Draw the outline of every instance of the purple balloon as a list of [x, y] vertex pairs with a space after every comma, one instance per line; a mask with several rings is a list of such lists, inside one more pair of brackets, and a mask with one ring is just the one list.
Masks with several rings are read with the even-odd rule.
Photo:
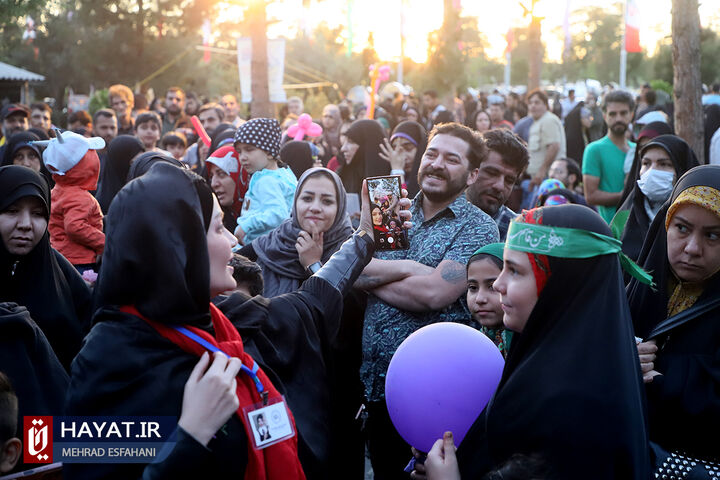
[[504, 359], [495, 344], [481, 332], [462, 324], [443, 322], [423, 327], [408, 337], [399, 347], [391, 360], [386, 377], [385, 392], [389, 415], [398, 433], [411, 445], [424, 452], [428, 452], [436, 440], [442, 438], [444, 431], [452, 431], [456, 445], [460, 444], [467, 432], [489, 401], [499, 384], [504, 366]]

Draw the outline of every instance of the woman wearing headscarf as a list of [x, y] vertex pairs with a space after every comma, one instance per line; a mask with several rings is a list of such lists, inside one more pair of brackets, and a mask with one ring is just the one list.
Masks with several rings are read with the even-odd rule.
[[649, 229], [639, 260], [644, 269], [653, 272], [656, 289], [633, 281], [628, 285], [628, 296], [636, 335], [644, 340], [638, 347], [646, 385], [650, 439], [668, 451], [681, 450], [692, 456], [716, 457], [720, 451], [720, 376], [720, 261], [720, 165], [703, 165], [690, 170], [678, 180], [668, 201], [656, 216]]
[[[638, 150], [638, 156], [640, 160], [637, 175], [633, 180], [635, 186], [619, 209], [616, 215], [627, 216], [621, 239], [623, 246], [623, 252], [633, 260], [637, 260], [650, 225], [658, 212], [669, 197], [674, 184], [685, 172], [698, 165], [698, 160], [689, 145], [682, 138], [672, 135], [661, 135], [651, 140]], [[619, 213], [626, 211], [630, 213]]]
[[368, 177], [388, 175], [391, 169], [389, 164], [379, 156], [380, 147], [385, 136], [381, 126], [377, 121], [368, 119], [355, 121], [346, 133], [347, 138], [341, 149], [343, 156], [341, 166], [337, 171], [347, 192], [359, 194], [361, 190], [363, 179]]
[[342, 115], [338, 106], [333, 104], [328, 104], [323, 108], [321, 124], [323, 128], [323, 133], [319, 143], [322, 148], [322, 162], [324, 166], [330, 161], [332, 157], [336, 156], [342, 145], [340, 140], [341, 130], [343, 123]]
[[[297, 290], [313, 272], [307, 268], [321, 268], [317, 263], [324, 264], [352, 234], [352, 229], [346, 209], [346, 193], [339, 176], [324, 167], [308, 169], [299, 179], [290, 218], [268, 234], [258, 238], [247, 246], [240, 250], [240, 254], [257, 262], [263, 271], [265, 297], [272, 297]], [[309, 247], [302, 248], [301, 243]]]
[[243, 202], [248, 189], [250, 176], [239, 160], [238, 153], [232, 145], [225, 145], [211, 153], [205, 162], [210, 184], [219, 202], [224, 214], [223, 221], [226, 228], [234, 230], [237, 225], [237, 220], [241, 213]]
[[100, 175], [96, 197], [104, 215], [107, 214], [111, 203], [114, 197], [126, 183], [132, 160], [139, 154], [145, 151], [143, 144], [137, 137], [129, 135], [120, 135], [111, 140], [107, 148], [107, 156]]
[[491, 127], [492, 122], [488, 113], [484, 110], [480, 109], [476, 109], [468, 118], [466, 125], [470, 128], [480, 133], [483, 133], [489, 130]]
[[590, 141], [590, 135], [589, 130], [593, 121], [593, 116], [591, 111], [584, 106], [584, 102], [580, 101], [567, 115], [564, 122], [566, 138], [567, 157], [574, 159], [581, 162], [582, 161], [585, 148]]
[[132, 164], [127, 177], [127, 182], [128, 182], [143, 175], [149, 171], [151, 167], [157, 163], [167, 163], [182, 169], [188, 168], [185, 164], [171, 156], [154, 151], [142, 153]]
[[40, 137], [29, 131], [15, 133], [9, 138], [4, 150], [1, 166], [14, 165], [22, 165], [32, 169], [43, 175], [52, 190], [54, 183], [51, 173], [47, 170], [42, 158], [42, 152], [38, 146], [33, 144], [32, 142], [40, 141]]
[[[462, 478], [477, 478], [504, 463], [515, 454], [541, 457], [550, 469], [549, 479], [648, 479], [650, 474], [642, 379], [618, 257], [620, 245], [599, 215], [578, 204], [532, 209], [510, 223], [504, 253], [504, 268], [494, 284], [502, 298], [505, 326], [520, 334], [513, 338], [499, 385], [492, 399], [464, 439], [456, 454]], [[430, 453], [425, 466], [430, 480], [448, 465], [441, 465], [443, 440], [438, 440]], [[634, 273], [648, 282], [648, 276], [635, 267]]]
[[427, 146], [427, 134], [424, 127], [415, 121], [403, 121], [395, 127], [389, 141], [385, 140], [380, 147], [380, 157], [388, 162], [391, 167], [391, 174], [402, 175], [404, 186], [408, 191], [408, 195], [413, 198], [420, 190], [417, 179], [420, 162]]
[[319, 166], [318, 151], [317, 147], [312, 143], [305, 141], [297, 141], [291, 140], [283, 145], [280, 151], [280, 158], [284, 164], [288, 165], [298, 179], [308, 170], [315, 166]]
[[624, 203], [630, 193], [636, 187], [635, 179], [637, 179], [640, 168], [640, 160], [639, 153], [643, 146], [651, 140], [661, 135], [674, 135], [674, 131], [671, 126], [664, 122], [651, 122], [644, 127], [638, 135], [636, 145], [629, 150], [627, 154], [624, 169], [626, 173], [625, 184], [622, 194], [620, 204]]
[[[66, 413], [89, 415], [167, 415], [179, 417], [178, 441], [166, 460], [147, 464], [67, 465], [66, 478], [136, 478], [140, 477], [282, 479], [305, 478], [297, 458], [299, 454], [306, 472], [322, 463], [327, 445], [326, 408], [330, 403], [330, 393], [323, 382], [325, 373], [315, 339], [337, 326], [342, 297], [370, 259], [374, 243], [363, 231], [353, 236], [325, 266], [296, 292], [273, 299], [248, 299], [240, 294], [230, 295], [215, 308], [209, 299], [236, 286], [228, 265], [234, 238], [222, 226], [220, 206], [206, 183], [196, 174], [160, 162], [120, 191], [107, 216], [107, 239], [103, 270], [98, 281], [94, 325], [73, 365]], [[262, 400], [261, 390], [272, 400], [282, 393], [297, 421], [297, 436], [257, 451], [248, 439], [250, 425], [242, 409]], [[230, 371], [228, 385], [212, 395], [233, 395], [233, 408], [207, 412], [213, 402], [187, 401], [190, 389], [194, 393], [208, 363], [205, 348], [172, 326], [181, 326], [234, 358], [229, 361], [219, 354], [214, 359], [226, 373], [238, 358], [258, 376], [251, 378], [246, 369], [236, 376]]]
[[[300, 177], [290, 218], [274, 230], [241, 249], [239, 253], [257, 262], [262, 267], [264, 282], [264, 296], [269, 298], [298, 290], [311, 277], [312, 273], [329, 259], [353, 233], [346, 210], [346, 194], [341, 181], [335, 173], [325, 168], [311, 168]], [[353, 479], [353, 472], [362, 472], [364, 465], [362, 455], [362, 437], [353, 417], [362, 401], [362, 391], [358, 373], [361, 357], [362, 313], [364, 309], [364, 296], [358, 292], [350, 291], [345, 295], [342, 312], [338, 312], [339, 328], [335, 330], [325, 330], [325, 336], [312, 337], [312, 342], [322, 354], [322, 361], [330, 370], [327, 390], [333, 392], [333, 401], [330, 407], [331, 420], [326, 420], [327, 438], [316, 444], [317, 458], [326, 457], [330, 463], [324, 466], [336, 476]], [[300, 424], [307, 416], [299, 411], [297, 417]], [[311, 416], [320, 421], [315, 407]], [[310, 388], [304, 383], [303, 389]]]
[[51, 247], [47, 228], [50, 212], [50, 192], [46, 182], [37, 172], [22, 166], [0, 167], [0, 232], [2, 236], [0, 247], [0, 301], [16, 303], [27, 308], [32, 318], [42, 330], [63, 366], [69, 370], [72, 360], [80, 349], [81, 342], [89, 324], [91, 309], [91, 293], [81, 276], [64, 257]]

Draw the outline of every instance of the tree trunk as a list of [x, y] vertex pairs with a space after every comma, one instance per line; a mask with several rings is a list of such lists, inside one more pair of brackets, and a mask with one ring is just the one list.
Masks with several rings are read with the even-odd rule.
[[138, 58], [142, 58], [143, 54], [144, 44], [144, 0], [137, 0], [138, 8], [138, 14], [136, 26], [136, 30], [138, 45]]
[[533, 14], [530, 26], [528, 32], [529, 51], [528, 92], [540, 86], [540, 82], [542, 59], [541, 28], [541, 19], [537, 17]]
[[252, 99], [250, 109], [251, 118], [274, 116], [274, 109], [269, 99], [267, 44], [267, 20], [264, 0], [252, 0], [247, 11], [247, 20], [250, 27], [250, 34], [252, 45], [251, 70], [252, 77], [251, 84]]
[[700, 32], [701, 28], [698, 11], [698, 0], [672, 0], [672, 45], [674, 80], [674, 108], [675, 130], [677, 135], [682, 138], [690, 145], [701, 162], [704, 157], [704, 136], [703, 113], [701, 100], [702, 90], [700, 66], [701, 59], [700, 44]]

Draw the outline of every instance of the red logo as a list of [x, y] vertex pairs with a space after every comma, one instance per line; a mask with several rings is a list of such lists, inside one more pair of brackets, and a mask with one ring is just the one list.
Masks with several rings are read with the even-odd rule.
[[49, 464], [53, 462], [53, 416], [24, 416], [23, 440], [24, 448], [24, 463], [34, 463]]

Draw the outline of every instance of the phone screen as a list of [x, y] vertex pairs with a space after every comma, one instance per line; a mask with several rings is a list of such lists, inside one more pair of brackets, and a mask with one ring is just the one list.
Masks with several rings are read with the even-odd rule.
[[407, 237], [407, 232], [403, 227], [403, 223], [399, 216], [400, 207], [399, 202], [401, 195], [401, 187], [400, 176], [367, 177], [367, 183], [370, 202], [370, 209], [376, 250], [392, 250], [409, 248], [409, 243]]

